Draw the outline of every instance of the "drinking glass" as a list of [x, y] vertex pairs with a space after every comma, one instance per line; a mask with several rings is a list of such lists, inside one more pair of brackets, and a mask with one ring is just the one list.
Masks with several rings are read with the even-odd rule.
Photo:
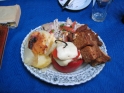
[[105, 19], [107, 15], [107, 11], [110, 3], [111, 3], [111, 0], [93, 0], [92, 14], [92, 19], [97, 22], [103, 22]]

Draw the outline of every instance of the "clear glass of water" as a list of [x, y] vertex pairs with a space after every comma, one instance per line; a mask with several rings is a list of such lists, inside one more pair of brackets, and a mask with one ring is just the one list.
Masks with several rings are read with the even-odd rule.
[[110, 0], [93, 0], [92, 14], [92, 19], [97, 22], [103, 22], [105, 19], [107, 15], [107, 11], [110, 3], [112, 1]]

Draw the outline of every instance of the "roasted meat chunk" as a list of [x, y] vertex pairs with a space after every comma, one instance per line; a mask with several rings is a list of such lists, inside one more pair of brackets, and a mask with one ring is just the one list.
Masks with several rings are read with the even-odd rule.
[[96, 46], [88, 46], [84, 47], [82, 50], [81, 48], [81, 53], [82, 57], [86, 63], [89, 63], [93, 61], [97, 58], [99, 57], [99, 52], [97, 50]]
[[100, 45], [101, 47], [103, 43], [99, 40], [98, 34], [94, 33], [87, 25], [83, 25], [81, 26], [77, 29], [75, 33], [72, 33], [68, 34], [68, 40], [74, 43], [76, 46], [81, 52], [82, 57], [86, 63], [87, 63], [93, 66], [104, 63], [110, 60], [110, 57], [106, 54], [100, 49]]

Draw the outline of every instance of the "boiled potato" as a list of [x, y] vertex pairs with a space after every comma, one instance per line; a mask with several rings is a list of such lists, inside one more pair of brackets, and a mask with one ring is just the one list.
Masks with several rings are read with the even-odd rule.
[[[38, 62], [35, 62], [31, 65], [37, 68], [43, 68], [48, 66], [51, 62], [51, 58], [48, 56], [42, 55], [38, 55]], [[36, 65], [36, 63], [37, 63], [37, 64]]]
[[24, 63], [29, 64], [27, 65], [32, 65], [32, 64], [34, 61], [37, 62], [37, 56], [34, 55], [32, 51], [28, 48], [27, 47], [24, 51]]
[[41, 68], [39, 69], [47, 67], [49, 64], [50, 66], [51, 60], [50, 53], [53, 51], [56, 46], [55, 42], [55, 38], [54, 35], [49, 33], [50, 32], [42, 31], [37, 31], [35, 32], [34, 32], [30, 35], [29, 40], [32, 40], [35, 36], [37, 39], [37, 41], [36, 42], [32, 42], [33, 47], [29, 49], [30, 48], [26, 48], [24, 52], [24, 62], [27, 64], [37, 68]]

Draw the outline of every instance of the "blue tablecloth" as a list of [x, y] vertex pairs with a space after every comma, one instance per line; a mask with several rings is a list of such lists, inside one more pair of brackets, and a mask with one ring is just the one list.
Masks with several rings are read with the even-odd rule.
[[[2, 67], [0, 70], [0, 93], [124, 93], [124, 62], [124, 25], [121, 21], [122, 15], [124, 15], [124, 1], [122, 0], [113, 0], [108, 10], [108, 14], [104, 22], [98, 23], [100, 22], [96, 22], [91, 19], [91, 15], [92, 3], [86, 8], [82, 10], [78, 11], [70, 11], [66, 10], [62, 11], [62, 7], [59, 5], [58, 0], [8, 0], [4, 1], [0, 1], [0, 6], [7, 5], [5, 6], [19, 4], [21, 8], [21, 16], [19, 24], [17, 28], [15, 29], [10, 29], [9, 32], [4, 53]], [[51, 22], [55, 19], [57, 18], [61, 21], [66, 21], [67, 17], [71, 18], [74, 22], [75, 20], [81, 23], [88, 24], [88, 26], [92, 29], [97, 33], [98, 33], [105, 43], [108, 51], [108, 53], [111, 57], [111, 61], [107, 63], [106, 64], [104, 68], [96, 77], [89, 81], [80, 85], [64, 87], [65, 86], [60, 86], [49, 84], [37, 78], [30, 73], [29, 72], [24, 66], [21, 59], [20, 50], [21, 45], [24, 38], [30, 31], [30, 30], [35, 28], [45, 23]]]

